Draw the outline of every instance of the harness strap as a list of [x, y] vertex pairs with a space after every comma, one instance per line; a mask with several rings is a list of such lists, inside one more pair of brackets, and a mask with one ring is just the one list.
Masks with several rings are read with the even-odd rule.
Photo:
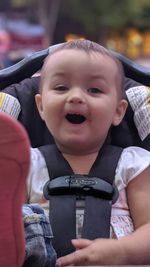
[[[65, 255], [74, 251], [74, 248], [71, 243], [71, 239], [76, 237], [76, 196], [62, 195], [56, 196], [58, 195], [52, 195], [54, 196], [49, 195], [47, 199], [49, 199], [49, 216], [52, 227], [54, 237], [53, 241], [53, 245], [59, 257]], [[64, 158], [56, 146], [52, 144], [53, 145], [48, 145], [39, 147], [39, 149], [43, 155], [45, 159], [50, 179], [51, 180], [55, 179], [56, 177], [60, 177], [64, 175], [72, 175], [73, 171], [68, 162]], [[49, 180], [45, 187], [46, 189], [49, 182]]]
[[50, 179], [51, 180], [56, 178], [57, 177], [66, 176], [64, 175], [69, 175], [73, 174], [73, 171], [69, 164], [65, 159], [61, 153], [58, 149], [55, 144], [50, 144], [52, 145], [46, 145], [39, 147], [39, 149], [43, 155], [45, 159], [48, 170], [49, 175]]
[[53, 245], [56, 251], [58, 256], [60, 256], [65, 255], [74, 251], [74, 248], [71, 243], [71, 239], [76, 238], [76, 230], [75, 232], [76, 226], [76, 213], [75, 215], [76, 207], [76, 196], [64, 195], [60, 195], [58, 196], [54, 196], [50, 197], [50, 204], [49, 202], [50, 207], [49, 211], [50, 213], [50, 220], [54, 237], [53, 241]]
[[[112, 200], [108, 199], [99, 198], [95, 197], [87, 196], [85, 202], [85, 209], [84, 222], [82, 232], [82, 236], [83, 238], [94, 239], [99, 237], [104, 238], [109, 238], [110, 236], [110, 225], [111, 211], [113, 199]], [[105, 146], [100, 150], [99, 154], [90, 171], [90, 176], [95, 176], [100, 178], [108, 182], [112, 185], [114, 184], [114, 180], [116, 167], [121, 153], [122, 152], [122, 148], [114, 146], [108, 145], [106, 146]]]
[[[59, 192], [58, 195], [54, 195], [45, 193], [44, 194], [50, 201], [50, 219], [54, 236], [54, 248], [56, 249], [58, 256], [64, 255], [74, 251], [74, 249], [70, 241], [76, 237], [76, 194], [69, 195], [70, 189], [67, 193], [66, 189], [66, 194], [61, 196]], [[112, 202], [114, 200], [101, 196], [97, 196], [89, 195], [85, 197], [85, 211], [83, 227], [82, 232], [82, 237], [90, 239], [94, 239], [100, 237], [108, 238], [110, 234], [110, 222]], [[122, 152], [122, 148], [109, 145], [106, 146], [100, 151], [98, 156], [89, 173], [89, 177], [97, 177], [105, 181], [113, 186], [113, 182], [114, 180], [116, 167], [121, 153]], [[73, 171], [67, 161], [63, 157], [55, 145], [48, 145], [39, 148], [45, 159], [48, 169], [50, 179], [55, 179], [55, 178], [68, 175], [70, 178], [73, 174]], [[48, 181], [44, 188], [44, 192], [48, 191], [51, 181]]]
[[85, 210], [83, 227], [82, 232], [82, 237], [85, 238], [93, 240], [100, 237], [103, 238], [109, 238], [110, 234], [110, 223], [111, 211], [112, 201], [108, 200], [90, 196], [87, 196], [85, 202]]

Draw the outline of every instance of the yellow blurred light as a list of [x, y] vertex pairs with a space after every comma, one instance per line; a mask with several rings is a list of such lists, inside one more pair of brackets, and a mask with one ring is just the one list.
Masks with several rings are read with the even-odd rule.
[[65, 41], [68, 41], [66, 42], [71, 41], [77, 39], [85, 40], [84, 39], [86, 38], [84, 36], [73, 34], [67, 34], [65, 37]]

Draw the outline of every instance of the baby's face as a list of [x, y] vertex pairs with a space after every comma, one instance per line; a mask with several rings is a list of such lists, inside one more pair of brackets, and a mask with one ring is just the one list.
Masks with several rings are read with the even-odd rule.
[[112, 59], [105, 55], [104, 56], [96, 52], [87, 53], [83, 51], [75, 49], [63, 49], [50, 56], [44, 67], [44, 76], [42, 93], [36, 97], [37, 105], [40, 112], [41, 116], [45, 121], [48, 128], [54, 137], [57, 144], [62, 152], [81, 154], [98, 151], [106, 137], [109, 129], [112, 124], [116, 125], [119, 124], [120, 109], [119, 107], [120, 103], [117, 92], [116, 85], [117, 74], [118, 70], [116, 64]]

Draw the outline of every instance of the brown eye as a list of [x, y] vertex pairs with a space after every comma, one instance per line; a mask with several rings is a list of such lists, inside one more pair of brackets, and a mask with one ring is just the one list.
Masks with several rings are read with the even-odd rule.
[[54, 90], [59, 91], [65, 91], [69, 89], [64, 85], [59, 85], [55, 87]]
[[90, 88], [89, 87], [88, 92], [94, 94], [98, 94], [102, 92], [99, 88], [92, 87], [94, 88]]

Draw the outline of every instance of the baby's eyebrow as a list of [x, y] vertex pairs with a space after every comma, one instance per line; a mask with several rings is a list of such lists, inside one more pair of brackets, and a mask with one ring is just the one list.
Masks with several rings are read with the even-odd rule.
[[90, 74], [90, 79], [94, 79], [92, 80], [96, 79], [100, 79], [103, 80], [101, 79], [105, 80], [105, 77], [103, 75], [99, 74], [92, 74], [91, 76]]
[[67, 74], [64, 72], [57, 72], [53, 74], [52, 77], [52, 78], [59, 77], [65, 77]]

